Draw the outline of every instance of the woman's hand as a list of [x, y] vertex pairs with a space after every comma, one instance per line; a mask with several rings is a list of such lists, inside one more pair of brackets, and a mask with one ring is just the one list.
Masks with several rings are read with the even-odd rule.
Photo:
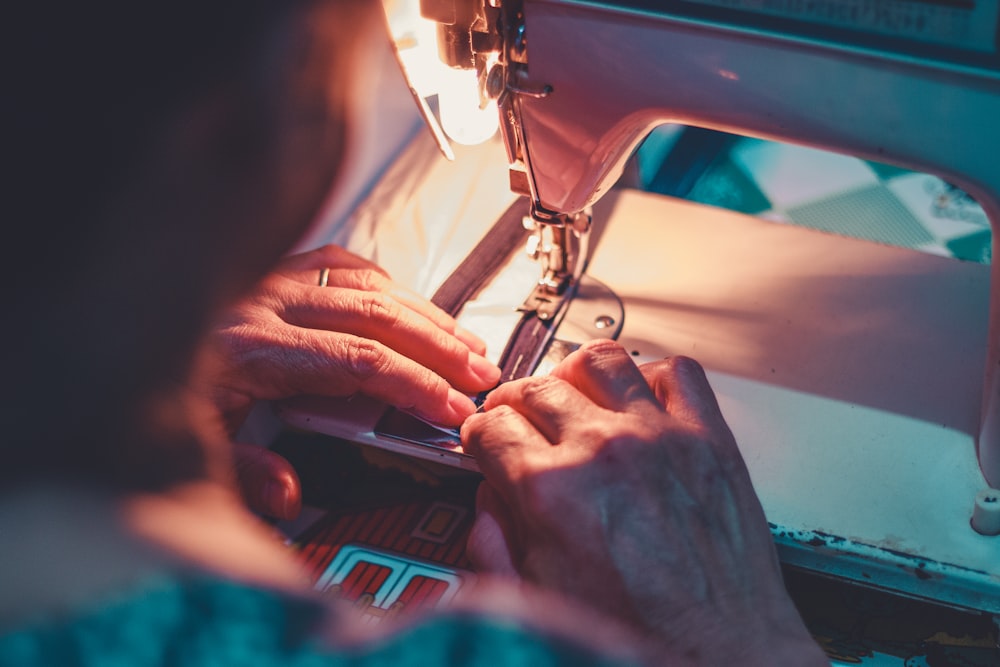
[[823, 654], [809, 637], [784, 588], [769, 530], [746, 468], [701, 367], [689, 358], [674, 358], [638, 368], [616, 342], [590, 343], [565, 359], [550, 376], [525, 379], [500, 386], [486, 399], [485, 412], [469, 418], [462, 427], [463, 445], [475, 455], [486, 479], [479, 496], [479, 515], [469, 543], [470, 555], [481, 569], [520, 576], [606, 611], [654, 636], [673, 655], [683, 654], [700, 664], [826, 664]]
[[[256, 400], [277, 400], [302, 395], [346, 396], [361, 392], [443, 426], [457, 426], [476, 409], [469, 395], [494, 387], [500, 376], [499, 368], [482, 356], [486, 347], [480, 339], [458, 327], [454, 319], [422, 297], [391, 280], [387, 273], [372, 263], [338, 247], [331, 245], [285, 259], [250, 295], [224, 315], [212, 335], [213, 350], [204, 381], [230, 432], [234, 436]], [[284, 459], [267, 450], [249, 445], [235, 446], [236, 473], [245, 499], [258, 512], [280, 518], [292, 518], [300, 511], [301, 491], [296, 473]]]
[[501, 371], [483, 356], [486, 347], [480, 339], [458, 327], [454, 319], [420, 296], [393, 281], [376, 265], [336, 246], [330, 245], [285, 259], [274, 273], [265, 278], [254, 292], [224, 316], [213, 337], [222, 362], [214, 383], [215, 399], [230, 424], [241, 421], [255, 399], [283, 399], [298, 395], [346, 396], [361, 392], [443, 426], [457, 426], [476, 409], [468, 396], [493, 387]]

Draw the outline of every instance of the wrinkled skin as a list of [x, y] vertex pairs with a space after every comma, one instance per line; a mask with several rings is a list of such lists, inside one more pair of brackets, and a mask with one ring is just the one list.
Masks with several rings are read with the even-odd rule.
[[[476, 336], [458, 327], [454, 319], [420, 296], [393, 282], [386, 272], [374, 264], [337, 246], [330, 245], [287, 258], [248, 296], [223, 316], [212, 337], [216, 353], [207, 386], [231, 433], [235, 433], [256, 400], [276, 400], [300, 395], [347, 396], [357, 393], [366, 394], [443, 426], [457, 426], [476, 409], [468, 396], [493, 387], [500, 376], [499, 368], [482, 356], [486, 345]], [[281, 518], [292, 518], [299, 512], [300, 492], [294, 470], [279, 456], [261, 449], [237, 446], [237, 472], [244, 494], [253, 509]], [[317, 284], [323, 268], [330, 268], [326, 287]]]
[[480, 489], [478, 518], [469, 542], [469, 554], [480, 570], [521, 578], [547, 589], [554, 589], [628, 622], [656, 640], [665, 651], [700, 664], [828, 664], [809, 637], [784, 588], [774, 546], [746, 467], [700, 365], [680, 356], [638, 367], [617, 343], [602, 340], [587, 345], [565, 359], [550, 376], [530, 378], [502, 385], [491, 393], [481, 413], [468, 418], [461, 431], [465, 448], [476, 456], [486, 480]]

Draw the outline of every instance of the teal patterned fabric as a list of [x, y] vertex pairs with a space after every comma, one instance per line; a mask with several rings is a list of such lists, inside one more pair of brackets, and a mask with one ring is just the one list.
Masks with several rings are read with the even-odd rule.
[[317, 602], [212, 578], [198, 577], [164, 578], [120, 597], [70, 615], [38, 619], [12, 627], [0, 628], [0, 665], [14, 667], [55, 666], [150, 667], [174, 665], [189, 667], [349, 666], [366, 667], [431, 665], [500, 667], [507, 666], [608, 665], [613, 664], [574, 646], [533, 632], [510, 621], [455, 615], [434, 617], [378, 643], [337, 651], [318, 641], [314, 632], [326, 612]]

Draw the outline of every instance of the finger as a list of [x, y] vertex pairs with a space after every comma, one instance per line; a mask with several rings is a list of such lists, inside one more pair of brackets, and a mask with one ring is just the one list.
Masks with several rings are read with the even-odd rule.
[[[326, 287], [337, 287], [383, 294], [404, 306], [428, 319], [445, 332], [455, 336], [476, 353], [482, 355], [486, 352], [486, 345], [483, 340], [471, 332], [459, 326], [456, 320], [444, 311], [416, 292], [391, 280], [384, 272], [359, 267], [330, 270], [326, 275]], [[282, 272], [285, 277], [307, 286], [317, 286], [319, 272], [315, 268], [304, 271], [292, 271]]]
[[447, 381], [432, 371], [375, 341], [341, 333], [300, 328], [284, 322], [269, 307], [256, 306], [237, 318], [231, 326], [217, 328], [216, 337], [226, 359], [226, 367], [216, 382], [220, 388], [260, 400], [277, 400], [302, 395], [340, 397], [363, 393], [417, 415], [426, 420], [446, 426], [458, 426], [476, 408], [468, 396], [450, 387]]
[[534, 428], [553, 444], [564, 442], [572, 438], [573, 427], [579, 424], [585, 415], [589, 416], [601, 408], [566, 381], [552, 375], [526, 378], [502, 384], [490, 393], [482, 406], [488, 411], [503, 404], [516, 411], [531, 423]]
[[619, 344], [610, 340], [597, 340], [586, 343], [567, 357], [550, 374], [572, 384], [597, 405], [613, 411], [646, 410], [659, 407], [643, 376], [631, 358]]
[[304, 329], [281, 324], [257, 331], [256, 340], [242, 343], [259, 350], [252, 358], [242, 361], [240, 380], [247, 385], [247, 390], [264, 399], [277, 399], [300, 395], [343, 396], [362, 393], [443, 426], [458, 427], [475, 409], [475, 405], [468, 396], [452, 388], [446, 380], [429, 369], [376, 341], [342, 333]]
[[247, 505], [254, 511], [264, 515], [280, 519], [289, 520], [296, 518], [301, 510], [301, 487], [298, 476], [289, 462], [279, 455], [263, 447], [244, 444], [234, 444], [234, 464], [239, 489]]
[[342, 332], [377, 341], [400, 354], [432, 370], [463, 392], [471, 394], [492, 388], [500, 378], [500, 369], [486, 358], [470, 350], [468, 346], [418, 313], [396, 302], [384, 294], [339, 288], [300, 289], [298, 294], [282, 300], [280, 315], [288, 323], [308, 329]]
[[682, 355], [643, 365], [640, 370], [657, 399], [672, 416], [692, 423], [713, 424], [723, 420], [717, 399], [700, 364], [694, 360]]
[[534, 471], [542, 467], [552, 448], [551, 443], [522, 415], [506, 405], [500, 405], [492, 409], [472, 415], [462, 424], [461, 435], [463, 449], [475, 457], [480, 470], [486, 479], [509, 504], [516, 496], [514, 490], [518, 482]]
[[[387, 272], [377, 264], [336, 245], [329, 244], [310, 251], [285, 258], [279, 266], [277, 272], [305, 285], [318, 286], [321, 271], [329, 269], [326, 279], [327, 284], [364, 289], [370, 289], [379, 284], [398, 300], [405, 303], [460, 339], [481, 356], [486, 350], [485, 343], [476, 335], [458, 326], [453, 318], [416, 293], [393, 282]], [[373, 275], [382, 278], [381, 283]], [[353, 272], [361, 275], [351, 276]]]
[[453, 335], [461, 341], [475, 353], [482, 356], [487, 352], [487, 346], [485, 341], [472, 332], [460, 326], [453, 317], [416, 292], [391, 281], [383, 292], [396, 301], [427, 318], [441, 329]]
[[477, 572], [499, 576], [516, 577], [517, 573], [514, 563], [515, 558], [512, 549], [514, 543], [513, 521], [506, 506], [499, 495], [486, 481], [478, 486], [476, 500], [476, 517], [467, 541], [466, 553]]

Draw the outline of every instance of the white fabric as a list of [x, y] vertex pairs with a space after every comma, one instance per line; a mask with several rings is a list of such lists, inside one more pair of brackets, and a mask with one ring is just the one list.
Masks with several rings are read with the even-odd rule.
[[[450, 163], [441, 155], [429, 133], [420, 133], [399, 157], [365, 201], [349, 219], [349, 233], [344, 243], [347, 248], [376, 262], [390, 272], [394, 279], [429, 298], [515, 199], [508, 186], [507, 163], [504, 148], [498, 138], [477, 147], [456, 147], [456, 160]], [[496, 361], [520, 315], [513, 309], [524, 301], [541, 268], [519, 251], [504, 271], [476, 300], [467, 304], [459, 319], [460, 324], [486, 340], [490, 359]]]

